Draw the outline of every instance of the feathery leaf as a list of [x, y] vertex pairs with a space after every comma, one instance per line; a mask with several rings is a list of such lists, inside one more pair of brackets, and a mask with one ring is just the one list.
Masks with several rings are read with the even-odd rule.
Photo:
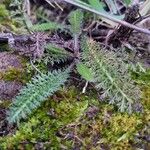
[[68, 52], [63, 48], [57, 46], [53, 44], [48, 44], [44, 47], [46, 48], [48, 52], [53, 53], [60, 55], [69, 55], [69, 52]]
[[57, 46], [53, 44], [47, 44], [45, 47], [47, 52], [48, 52], [47, 56], [46, 54], [43, 61], [46, 62], [46, 61], [52, 64], [52, 65], [56, 63], [60, 64], [58, 63], [63, 63], [69, 59], [69, 57], [70, 53], [68, 52], [63, 48]]
[[69, 21], [71, 25], [70, 30], [73, 34], [80, 34], [81, 30], [81, 28], [83, 20], [83, 12], [82, 11], [78, 9], [78, 10], [71, 12], [69, 17]]
[[91, 68], [91, 69], [94, 74], [94, 81], [93, 81], [96, 85], [97, 88], [103, 88], [105, 93], [104, 93], [109, 99], [111, 104], [112, 103], [118, 105], [119, 109], [122, 111], [128, 110], [130, 113], [132, 110], [132, 105], [134, 101], [139, 99], [140, 90], [139, 89], [134, 83], [131, 79], [131, 78], [128, 72], [128, 67], [127, 69], [126, 65], [122, 59], [116, 56], [115, 52], [108, 51], [101, 49], [97, 42], [96, 42], [92, 40], [84, 40], [81, 46], [83, 51], [82, 55], [83, 61], [87, 66], [87, 67]]
[[64, 84], [67, 79], [69, 75], [69, 69], [64, 70], [66, 71], [57, 71], [49, 72], [47, 75], [45, 74], [38, 75], [32, 79], [30, 83], [29, 83], [21, 90], [19, 95], [15, 98], [9, 110], [7, 120], [11, 123], [20, 121], [21, 118], [26, 118], [28, 114], [29, 114], [41, 104], [47, 97], [51, 95], [60, 88], [60, 86]]
[[45, 31], [49, 30], [52, 31], [60, 29], [63, 29], [64, 27], [64, 26], [55, 22], [46, 22], [48, 23], [37, 24], [32, 26], [31, 29], [31, 30], [36, 31]]

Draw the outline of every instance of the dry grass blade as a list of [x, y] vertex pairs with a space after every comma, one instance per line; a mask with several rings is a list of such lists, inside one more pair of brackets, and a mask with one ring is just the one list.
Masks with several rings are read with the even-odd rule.
[[140, 11], [139, 11], [142, 16], [149, 14], [150, 14], [150, 0], [146, 0], [143, 4], [140, 9]]
[[71, 4], [86, 10], [92, 12], [101, 16], [102, 17], [104, 17], [113, 21], [120, 24], [125, 26], [131, 28], [140, 32], [142, 32], [146, 34], [150, 35], [150, 31], [146, 29], [140, 28], [136, 26], [125, 21], [120, 20], [111, 16], [109, 16], [94, 9], [87, 5], [88, 4], [83, 5], [82, 3], [82, 6], [79, 2], [79, 1], [66, 0], [62, 0], [64, 1]]

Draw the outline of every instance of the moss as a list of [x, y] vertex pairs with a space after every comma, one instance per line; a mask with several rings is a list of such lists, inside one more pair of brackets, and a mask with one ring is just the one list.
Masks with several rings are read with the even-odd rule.
[[89, 149], [93, 150], [100, 149], [123, 150], [127, 150], [139, 148], [139, 147], [135, 145], [148, 145], [148, 142], [138, 139], [137, 141], [137, 135], [144, 136], [150, 134], [149, 126], [150, 118], [150, 99], [150, 90], [149, 86], [142, 86], [143, 91], [142, 102], [144, 110], [142, 114], [135, 113], [131, 114], [117, 112], [115, 107], [111, 105], [101, 102], [95, 98], [95, 95], [89, 94], [93, 96], [82, 95], [75, 87], [70, 87], [69, 89], [65, 88], [59, 91], [50, 98], [37, 110], [24, 122], [21, 123], [18, 129], [14, 134], [6, 136], [0, 139], [0, 145], [1, 149], [21, 149], [23, 146], [27, 149], [34, 149], [41, 146], [44, 149], [51, 147], [53, 149], [71, 149], [75, 148], [82, 149]]
[[15, 80], [20, 82], [24, 83], [28, 82], [31, 78], [33, 74], [32, 73], [31, 71], [29, 74], [25, 68], [23, 69], [11, 68], [4, 74], [3, 78], [4, 80], [11, 81]]
[[10, 14], [8, 10], [6, 9], [6, 5], [2, 4], [0, 4], [0, 30], [2, 30], [2, 31], [6, 29], [8, 26], [8, 28], [12, 28], [13, 27], [12, 22], [10, 18]]
[[145, 109], [146, 111], [146, 109], [149, 110], [150, 110], [150, 86], [144, 86], [142, 90], [143, 91], [142, 94], [142, 102], [143, 106]]
[[3, 4], [0, 4], [0, 31], [5, 31], [5, 30], [9, 31], [7, 30], [13, 31], [17, 33], [20, 32], [21, 34], [24, 30], [25, 33], [26, 30], [24, 29], [23, 31], [23, 28], [21, 28], [23, 24], [24, 23], [20, 23], [22, 22], [22, 18], [20, 16], [19, 20], [18, 18], [13, 18], [13, 16], [17, 14], [16, 13], [14, 10], [9, 10], [9, 5], [10, 7], [11, 0], [6, 0], [1, 3]]
[[5, 5], [4, 4], [0, 4], [0, 22], [1, 20], [1, 19], [5, 18], [9, 16], [9, 11], [7, 10]]
[[11, 2], [11, 0], [2, 0], [2, 3], [7, 7], [5, 8], [9, 8], [9, 6]]
[[82, 139], [82, 143], [84, 143], [85, 149], [91, 149], [95, 147], [101, 147], [101, 148], [105, 145], [112, 149], [119, 149], [117, 148], [124, 149], [129, 149], [129, 147], [132, 147], [131, 143], [130, 143], [135, 135], [142, 126], [142, 121], [140, 116], [138, 115], [132, 114], [134, 115], [123, 114], [125, 113], [121, 114], [116, 112], [114, 112], [114, 108], [109, 106], [106, 104], [101, 104], [100, 109], [101, 110], [96, 116], [93, 120], [88, 120], [87, 117], [83, 119], [83, 121], [77, 129], [77, 131], [76, 131], [79, 138]]
[[6, 100], [2, 101], [0, 99], [0, 109], [3, 108], [8, 108], [10, 106], [11, 102], [10, 100]]
[[104, 136], [108, 138], [106, 139], [111, 142], [113, 144], [114, 144], [121, 141], [121, 142], [124, 141], [126, 142], [126, 140], [129, 141], [129, 140], [133, 140], [133, 138], [137, 132], [142, 126], [142, 122], [141, 118], [137, 115], [133, 114], [131, 115], [127, 114], [123, 114], [117, 113], [119, 114], [115, 113], [117, 114], [113, 114], [113, 116], [111, 117], [108, 125], [103, 132]]
[[8, 81], [19, 80], [20, 82], [21, 78], [21, 74], [23, 74], [23, 70], [21, 69], [16, 68], [12, 67], [11, 67], [6, 70], [8, 71], [2, 72], [0, 74], [0, 79], [7, 80]]
[[27, 66], [28, 66], [28, 63], [26, 59], [22, 58], [20, 58], [22, 67], [17, 68], [12, 66], [7, 68], [7, 70], [5, 71], [0, 72], [0, 80], [10, 81], [14, 81], [14, 80], [22, 83], [26, 83], [30, 81], [29, 80], [32, 78], [33, 74], [33, 70], [29, 70]]
[[[59, 94], [55, 96], [55, 99], [50, 99], [46, 102], [45, 102], [41, 108], [40, 108], [35, 112], [33, 114], [28, 120], [27, 123], [22, 123], [19, 127], [19, 128], [13, 136], [9, 136], [0, 139], [0, 143], [2, 143], [0, 146], [3, 148], [16, 149], [16, 146], [21, 145], [27, 145], [35, 146], [36, 142], [40, 142], [44, 144], [44, 146], [50, 146], [56, 148], [60, 147], [61, 146], [60, 142], [60, 138], [56, 136], [57, 131], [62, 127], [68, 124], [76, 121], [80, 118], [87, 107], [89, 102], [85, 99], [78, 101], [76, 101], [76, 97], [70, 97], [70, 92], [67, 96], [67, 98], [61, 95], [61, 91]], [[19, 144], [23, 142], [27, 143], [27, 144]], [[55, 113], [53, 115], [52, 111], [53, 112]], [[29, 144], [28, 143], [28, 141], [30, 141]]]

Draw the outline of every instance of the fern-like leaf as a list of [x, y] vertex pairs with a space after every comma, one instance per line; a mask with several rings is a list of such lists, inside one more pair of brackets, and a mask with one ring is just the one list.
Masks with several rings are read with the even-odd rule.
[[51, 64], [53, 66], [55, 64], [60, 64], [61, 63], [62, 64], [66, 62], [66, 61], [70, 59], [64, 55], [61, 56], [56, 54], [45, 54], [45, 56], [39, 61], [41, 61], [47, 65], [47, 64]]
[[69, 16], [69, 21], [71, 25], [70, 30], [73, 34], [80, 34], [81, 30], [82, 22], [83, 24], [83, 12], [82, 11], [78, 9], [78, 10], [71, 12]]
[[48, 23], [37, 24], [32, 26], [31, 29], [31, 30], [36, 31], [42, 31], [40, 32], [49, 30], [51, 31], [54, 31], [59, 29], [63, 29], [64, 27], [64, 26], [56, 22], [46, 22]]
[[15, 122], [19, 122], [21, 118], [26, 118], [28, 114], [29, 114], [41, 104], [47, 97], [51, 95], [60, 88], [60, 86], [64, 84], [67, 79], [69, 75], [69, 69], [64, 70], [66, 71], [58, 71], [50, 72], [46, 75], [44, 74], [38, 75], [32, 79], [30, 83], [29, 83], [21, 90], [19, 95], [15, 98], [8, 112], [8, 115], [7, 120], [11, 123]]
[[53, 44], [47, 44], [45, 48], [46, 48], [48, 52], [53, 53], [60, 55], [69, 55], [69, 52], [68, 52], [63, 48], [57, 46]]
[[52, 65], [56, 63], [59, 63], [57, 64], [62, 63], [63, 63], [69, 59], [69, 57], [70, 53], [68, 52], [63, 48], [57, 46], [53, 44], [47, 44], [45, 47], [47, 52], [49, 53], [45, 56], [44, 61], [45, 63], [47, 61], [48, 62], [52, 64]]
[[128, 110], [130, 113], [132, 110], [132, 105], [134, 102], [134, 100], [138, 100], [140, 95], [140, 91], [139, 89], [134, 83], [131, 79], [129, 72], [128, 74], [128, 69], [126, 65], [122, 59], [116, 56], [116, 53], [104, 50], [100, 48], [99, 44], [92, 40], [85, 40], [83, 41], [81, 46], [83, 51], [82, 55], [83, 61], [92, 71], [94, 75], [94, 81], [93, 81], [96, 85], [97, 88], [103, 88], [105, 93], [109, 99], [111, 104], [112, 103], [118, 105], [119, 109], [122, 111]]

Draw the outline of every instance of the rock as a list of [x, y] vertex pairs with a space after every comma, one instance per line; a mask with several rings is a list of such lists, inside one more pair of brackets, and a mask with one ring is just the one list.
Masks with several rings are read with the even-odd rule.
[[[9, 72], [10, 68], [13, 69], [11, 68], [16, 69], [14, 68], [19, 69], [21, 70], [23, 67], [21, 60], [22, 59], [18, 56], [14, 54], [11, 54], [7, 52], [1, 52], [0, 55], [0, 73], [3, 74]], [[8, 81], [2, 78], [0, 80], [0, 100], [9, 100], [15, 97], [19, 91], [22, 87], [22, 83], [18, 81]]]
[[5, 100], [9, 100], [13, 98], [15, 97], [13, 96], [17, 96], [16, 95], [22, 87], [22, 84], [20, 82], [12, 81], [2, 81], [4, 80], [0, 81], [0, 99]]
[[0, 72], [3, 72], [7, 70], [11, 67], [18, 68], [22, 69], [21, 61], [19, 56], [12, 54], [11, 54], [7, 52], [1, 52], [0, 55]]

